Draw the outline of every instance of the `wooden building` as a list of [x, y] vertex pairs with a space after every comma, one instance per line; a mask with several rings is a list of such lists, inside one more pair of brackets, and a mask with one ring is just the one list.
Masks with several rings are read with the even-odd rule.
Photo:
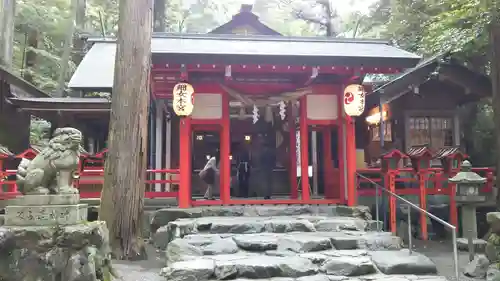
[[462, 148], [461, 135], [461, 122], [458, 109], [467, 103], [476, 102], [482, 98], [491, 96], [491, 84], [488, 77], [470, 69], [450, 53], [443, 53], [430, 58], [420, 63], [414, 68], [408, 70], [399, 77], [375, 89], [367, 98], [367, 110], [364, 117], [365, 121], [366, 135], [358, 146], [365, 148], [367, 162], [378, 158], [380, 154], [380, 103], [384, 104], [382, 114], [385, 120], [384, 148], [387, 150], [395, 148], [407, 153], [412, 147], [426, 146], [435, 153], [444, 148]]
[[30, 127], [31, 117], [29, 113], [18, 110], [17, 106], [12, 104], [12, 99], [19, 98], [27, 100], [38, 98], [45, 98], [50, 96], [18, 76], [4, 66], [0, 66], [0, 143], [14, 153], [18, 153], [23, 151], [30, 146]]
[[[356, 204], [356, 136], [354, 119], [346, 115], [343, 108], [345, 86], [352, 84], [360, 84], [366, 74], [376, 73], [393, 74], [415, 66], [421, 57], [376, 40], [285, 37], [259, 21], [249, 5], [243, 5], [241, 11], [229, 22], [215, 29], [210, 34], [152, 34], [151, 105], [149, 124], [149, 167], [158, 169], [167, 168], [179, 168], [179, 181], [178, 200], [181, 207], [196, 205], [225, 204], [299, 203], [318, 204], [345, 203], [351, 205]], [[68, 84], [72, 89], [81, 93], [81, 98], [51, 99], [33, 99], [16, 98], [11, 101], [24, 110], [51, 115], [59, 124], [76, 126], [86, 134], [86, 149], [92, 154], [105, 147], [109, 109], [109, 100], [105, 98], [91, 98], [94, 92], [112, 92], [116, 44], [113, 38], [88, 38], [90, 48]], [[252, 173], [250, 177], [251, 195], [262, 196], [268, 187], [260, 175], [263, 171], [260, 161], [263, 143], [272, 144], [277, 155], [273, 171], [273, 200], [243, 199], [230, 192], [234, 182], [237, 154], [244, 149], [251, 155]], [[198, 173], [214, 153], [220, 153], [220, 200], [192, 200], [193, 196], [201, 195], [206, 186], [199, 180]], [[195, 105], [192, 117], [180, 118], [172, 112], [172, 92], [174, 85], [181, 81], [188, 81], [195, 89]], [[167, 187], [158, 184], [155, 188], [158, 192]], [[279, 195], [286, 195], [286, 199], [279, 199]]]

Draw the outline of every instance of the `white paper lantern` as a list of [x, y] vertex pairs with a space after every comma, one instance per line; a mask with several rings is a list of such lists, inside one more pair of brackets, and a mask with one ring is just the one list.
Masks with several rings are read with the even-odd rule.
[[344, 91], [343, 100], [344, 109], [345, 113], [349, 116], [359, 116], [364, 113], [365, 105], [365, 98], [366, 94], [363, 86], [361, 85], [353, 84], [346, 87]]
[[187, 83], [179, 83], [174, 86], [173, 93], [173, 108], [176, 115], [183, 117], [189, 116], [192, 114], [194, 106], [194, 90], [193, 86]]

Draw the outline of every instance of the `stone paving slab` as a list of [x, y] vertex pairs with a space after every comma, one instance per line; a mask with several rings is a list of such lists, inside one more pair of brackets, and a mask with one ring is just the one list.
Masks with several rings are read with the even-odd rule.
[[[333, 276], [341, 277], [366, 276], [374, 273], [401, 274], [431, 274], [437, 272], [434, 263], [424, 256], [417, 253], [409, 256], [407, 251], [399, 251], [401, 242], [399, 238], [387, 233], [356, 231], [339, 231], [335, 232], [303, 232], [236, 234], [231, 233], [217, 234], [188, 234], [182, 238], [178, 238], [169, 243], [166, 252], [167, 266], [162, 272], [163, 276], [169, 280], [188, 281], [184, 276], [194, 276], [196, 280], [205, 280], [210, 279], [229, 280], [241, 278], [262, 279], [268, 279], [273, 277], [296, 278], [311, 276], [315, 278], [332, 280]], [[333, 241], [339, 242], [340, 237], [344, 244], [347, 236], [357, 243], [352, 243], [353, 249], [345, 249], [339, 250], [335, 248]], [[322, 272], [325, 276], [316, 276]], [[214, 269], [209, 268], [213, 264]]]
[[[437, 274], [436, 266], [428, 259], [419, 253], [414, 253], [410, 256], [407, 251], [379, 251], [375, 252], [357, 251], [329, 251], [286, 256], [279, 256], [259, 255], [255, 253], [239, 253], [232, 255], [197, 256], [191, 259], [171, 263], [162, 270], [162, 275], [169, 280], [184, 281], [193, 280], [188, 278], [196, 277], [194, 280], [207, 280], [211, 279], [230, 280], [242, 278], [259, 279], [267, 279], [275, 277], [298, 278], [306, 276], [315, 276], [314, 278], [325, 279], [325, 274], [328, 279], [344, 280], [348, 277], [356, 277], [360, 279], [348, 279], [350, 280], [385, 280], [389, 278], [393, 281], [417, 280], [424, 279], [429, 281], [436, 280], [446, 280], [439, 277], [416, 278], [416, 275]], [[401, 277], [403, 273], [412, 275]], [[321, 272], [323, 276], [316, 276]]]
[[[319, 218], [309, 215], [298, 216], [282, 217], [222, 217], [218, 216], [193, 218], [183, 218], [172, 221], [166, 225], [158, 228], [153, 236], [153, 243], [157, 248], [164, 249], [169, 242], [176, 238], [192, 234], [202, 233], [223, 234], [241, 234], [274, 233], [309, 232], [334, 232], [348, 233], [368, 231], [376, 227], [376, 222], [363, 220], [358, 218], [346, 217], [321, 217]], [[332, 241], [337, 247], [345, 249], [351, 249], [356, 248], [359, 239], [350, 237], [339, 237], [339, 242]]]
[[[128, 261], [113, 261], [113, 266], [118, 274], [121, 278], [118, 280], [127, 281], [166, 281], [167, 279], [159, 274], [163, 265], [164, 267], [163, 254], [149, 245], [147, 246], [149, 260], [132, 262]], [[328, 275], [321, 273], [314, 275], [296, 278], [283, 278], [283, 277], [263, 279], [253, 279], [239, 278], [233, 279], [240, 281], [342, 281], [438, 281], [447, 281], [446, 277], [431, 275], [388, 275], [378, 272], [378, 273], [352, 277]], [[340, 256], [339, 252], [344, 256], [367, 256], [370, 251], [364, 250], [330, 250], [326, 251], [298, 254], [302, 258], [307, 258], [317, 265], [318, 263], [313, 261], [313, 257], [319, 257], [329, 255]], [[249, 256], [258, 256], [262, 253], [240, 252], [236, 254], [224, 255], [206, 256], [203, 258], [209, 258], [216, 261], [243, 259]], [[451, 246], [449, 250], [437, 249], [443, 257], [435, 260], [439, 268], [439, 274], [448, 275], [451, 273], [443, 269], [442, 265], [446, 262], [451, 262], [450, 256], [451, 254]], [[466, 263], [468, 255], [464, 254], [460, 260]], [[470, 279], [463, 277], [462, 281]], [[215, 277], [209, 280], [216, 281]], [[322, 264], [322, 259], [318, 262]]]
[[166, 208], [155, 211], [150, 222], [151, 232], [154, 233], [159, 228], [166, 225], [170, 222], [182, 218], [191, 218], [212, 217], [216, 216], [223, 217], [262, 217], [283, 216], [287, 217], [292, 216], [314, 216], [318, 215], [326, 217], [338, 216], [349, 217], [354, 217], [368, 220], [372, 219], [369, 208], [365, 206], [359, 206], [351, 207], [340, 205], [324, 205], [320, 206], [314, 205], [295, 205], [263, 206], [247, 205], [245, 206], [209, 206], [185, 209], [175, 208]]

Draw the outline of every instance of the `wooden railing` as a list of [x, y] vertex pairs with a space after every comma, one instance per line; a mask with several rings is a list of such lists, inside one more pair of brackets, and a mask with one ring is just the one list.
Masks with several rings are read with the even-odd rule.
[[[105, 151], [94, 155], [82, 155], [80, 161], [78, 172], [79, 176], [74, 182], [74, 186], [79, 189], [81, 198], [100, 198], [101, 191], [104, 181], [104, 165]], [[179, 174], [179, 169], [148, 169], [146, 172], [145, 198], [174, 198], [178, 196]], [[0, 169], [0, 200], [10, 199], [20, 195], [17, 188], [16, 181], [16, 170]], [[4, 167], [3, 162], [14, 161], [29, 155], [29, 158], [34, 158], [38, 152], [30, 148], [30, 149], [16, 156], [0, 158], [1, 163], [0, 167]]]

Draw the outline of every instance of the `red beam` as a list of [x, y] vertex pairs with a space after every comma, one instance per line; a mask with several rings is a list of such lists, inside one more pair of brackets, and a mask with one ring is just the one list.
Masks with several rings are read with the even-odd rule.
[[[263, 73], [306, 73], [310, 74], [313, 68], [317, 67], [321, 74], [352, 74], [353, 72], [363, 74], [369, 73], [386, 74], [398, 73], [402, 71], [398, 68], [384, 67], [356, 67], [337, 65], [339, 66], [316, 66], [294, 65], [290, 65], [250, 64], [246, 65], [241, 64], [231, 65], [231, 73], [257, 73], [255, 72]], [[218, 72], [225, 73], [226, 65], [222, 64], [188, 64], [184, 66], [187, 72]], [[179, 64], [153, 64], [152, 69], [154, 73], [169, 72], [179, 72], [183, 65]]]

